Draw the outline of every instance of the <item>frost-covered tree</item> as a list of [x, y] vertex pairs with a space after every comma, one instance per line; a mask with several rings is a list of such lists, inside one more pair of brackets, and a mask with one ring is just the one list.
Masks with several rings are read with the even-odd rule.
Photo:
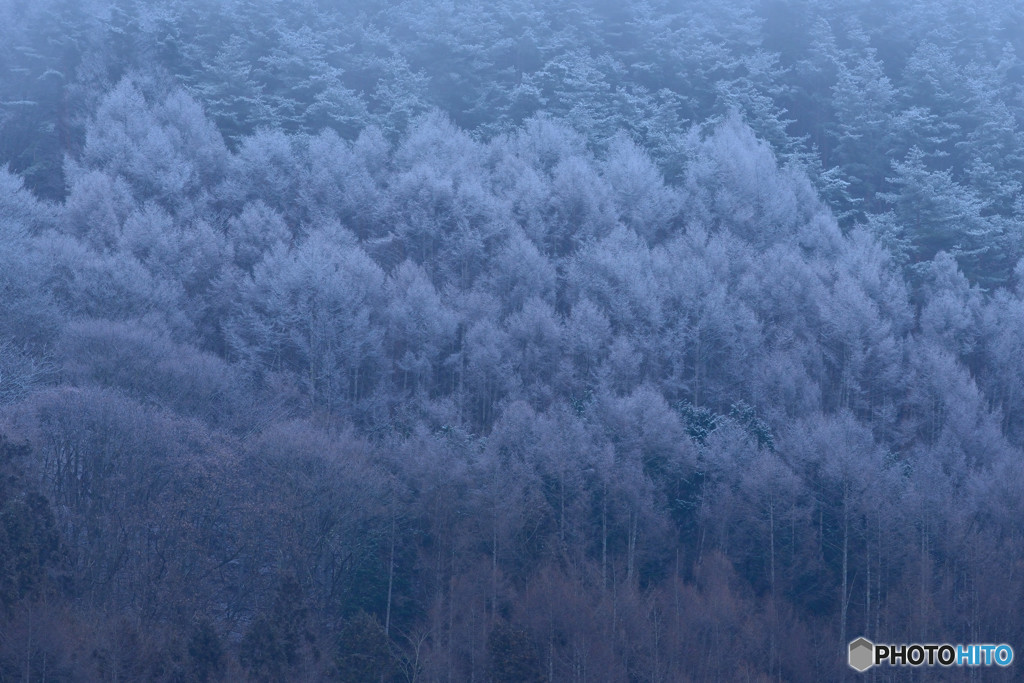
[[333, 234], [315, 233], [294, 249], [279, 245], [255, 270], [229, 323], [229, 336], [234, 352], [256, 372], [286, 370], [296, 374], [313, 410], [353, 412], [371, 396], [382, 375], [378, 362], [383, 334], [379, 324], [384, 277], [378, 266], [355, 244], [350, 234], [340, 230]]

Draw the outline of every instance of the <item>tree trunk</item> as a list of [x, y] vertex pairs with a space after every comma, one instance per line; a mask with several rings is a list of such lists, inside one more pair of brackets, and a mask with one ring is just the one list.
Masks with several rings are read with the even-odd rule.
[[840, 645], [845, 653], [847, 638], [846, 629], [847, 625], [848, 603], [847, 597], [848, 593], [848, 486], [844, 484], [843, 505], [843, 529], [842, 552], [842, 567], [841, 612]]
[[395, 525], [394, 516], [392, 515], [389, 563], [388, 572], [388, 580], [385, 623], [384, 629], [386, 637], [389, 637], [393, 589], [393, 584], [395, 560]]

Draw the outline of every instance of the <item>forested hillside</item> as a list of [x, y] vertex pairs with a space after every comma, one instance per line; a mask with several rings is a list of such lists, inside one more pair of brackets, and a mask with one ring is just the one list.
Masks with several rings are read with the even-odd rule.
[[[845, 660], [848, 641], [1024, 644], [1024, 6], [1016, 2], [736, 0], [730, 3], [432, 0], [352, 3], [216, 0], [0, 0], [0, 189], [0, 681], [823, 681], [855, 676]], [[874, 680], [919, 680], [920, 671], [886, 669]], [[927, 671], [929, 679], [963, 680], [958, 669]], [[1013, 679], [1018, 665], [983, 677]]]

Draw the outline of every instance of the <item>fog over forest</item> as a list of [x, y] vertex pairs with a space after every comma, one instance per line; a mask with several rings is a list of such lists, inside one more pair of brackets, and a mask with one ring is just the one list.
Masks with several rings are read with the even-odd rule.
[[1024, 655], [1024, 5], [1014, 0], [672, 0], [258, 0], [0, 0], [0, 681], [630, 682], [1019, 680], [1021, 667], [851, 670], [846, 645], [860, 635], [876, 643], [1009, 643]]

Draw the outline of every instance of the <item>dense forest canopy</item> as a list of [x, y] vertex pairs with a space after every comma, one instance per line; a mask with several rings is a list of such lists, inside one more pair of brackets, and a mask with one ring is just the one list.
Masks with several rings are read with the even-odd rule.
[[[740, 0], [716, 3], [481, 0], [336, 3], [226, 0], [0, 0], [0, 222], [0, 680], [686, 681], [839, 679], [848, 673], [845, 644], [861, 635], [878, 642], [1024, 643], [1024, 192], [1024, 6], [1011, 1], [878, 3], [865, 0]], [[913, 671], [885, 670], [886, 680], [912, 680]]]

